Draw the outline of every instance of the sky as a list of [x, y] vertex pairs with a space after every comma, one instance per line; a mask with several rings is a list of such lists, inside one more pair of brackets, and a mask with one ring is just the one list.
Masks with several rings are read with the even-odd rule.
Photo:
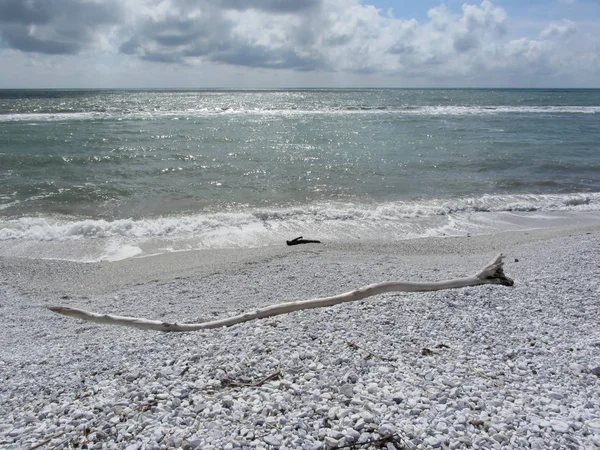
[[0, 88], [269, 88], [292, 87], [531, 87], [600, 88], [600, 0], [267, 0], [0, 0]]

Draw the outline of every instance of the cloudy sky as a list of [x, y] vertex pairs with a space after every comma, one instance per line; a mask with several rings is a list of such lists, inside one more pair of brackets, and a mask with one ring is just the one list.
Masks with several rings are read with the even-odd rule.
[[0, 0], [0, 88], [47, 87], [305, 87], [325, 86], [342, 87], [600, 87], [600, 0], [194, 0]]

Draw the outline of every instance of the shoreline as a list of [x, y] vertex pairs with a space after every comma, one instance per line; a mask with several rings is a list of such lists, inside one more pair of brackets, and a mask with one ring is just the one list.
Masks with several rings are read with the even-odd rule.
[[301, 207], [278, 211], [215, 214], [148, 218], [141, 220], [126, 219], [113, 221], [70, 218], [24, 218], [0, 221], [0, 257], [18, 257], [91, 263], [96, 262], [114, 262], [169, 253], [234, 249], [243, 251], [247, 249], [279, 246], [288, 240], [301, 235], [336, 245], [346, 242], [358, 243], [364, 241], [377, 245], [378, 241], [391, 243], [424, 238], [474, 236], [580, 226], [593, 226], [600, 222], [600, 211], [597, 206], [600, 194], [596, 193], [592, 197], [563, 198], [564, 207], [575, 209], [527, 210], [531, 205], [515, 203], [507, 210], [477, 211], [478, 206], [471, 204], [452, 213], [452, 207], [444, 204], [421, 208], [418, 204], [408, 207], [402, 203], [364, 207], [346, 205], [341, 210], [333, 205], [305, 209]]
[[321, 244], [309, 244], [290, 247], [282, 245], [251, 248], [190, 250], [135, 257], [117, 261], [81, 262], [47, 259], [36, 259], [16, 257], [0, 257], [0, 265], [6, 281], [27, 292], [52, 293], [71, 296], [108, 294], [126, 288], [154, 282], [166, 282], [177, 278], [200, 277], [223, 271], [234, 272], [247, 265], [265, 263], [275, 259], [291, 258], [295, 255], [336, 253], [342, 258], [354, 254], [396, 254], [400, 257], [435, 257], [441, 255], [465, 254], [474, 256], [483, 254], [504, 253], [510, 257], [509, 252], [520, 245], [573, 235], [594, 234], [600, 233], [600, 225], [586, 224], [518, 231], [508, 231], [483, 235], [431, 237], [383, 242], [379, 240], [356, 240], [343, 243], [325, 241]]

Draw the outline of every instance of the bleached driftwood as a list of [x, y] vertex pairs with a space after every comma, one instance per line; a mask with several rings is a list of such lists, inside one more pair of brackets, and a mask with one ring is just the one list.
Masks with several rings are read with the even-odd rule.
[[93, 313], [79, 309], [61, 306], [49, 307], [51, 311], [68, 316], [102, 324], [121, 325], [143, 329], [170, 332], [181, 332], [202, 330], [230, 326], [252, 320], [265, 318], [301, 310], [331, 306], [347, 302], [357, 301], [368, 297], [390, 292], [408, 292], [431, 291], [456, 288], [486, 284], [498, 284], [509, 286], [514, 284], [513, 280], [505, 276], [503, 270], [503, 255], [500, 254], [487, 266], [480, 272], [475, 275], [468, 277], [436, 282], [385, 282], [368, 285], [349, 292], [329, 297], [296, 301], [272, 305], [232, 317], [201, 323], [182, 324], [132, 317]]

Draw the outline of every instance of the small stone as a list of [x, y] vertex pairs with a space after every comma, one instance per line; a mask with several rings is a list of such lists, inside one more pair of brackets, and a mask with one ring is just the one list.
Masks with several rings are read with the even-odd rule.
[[328, 436], [324, 439], [326, 446], [327, 446], [331, 448], [337, 447], [339, 446], [339, 442], [338, 440], [333, 438], [333, 437]]
[[175, 447], [180, 447], [182, 443], [182, 439], [176, 436], [175, 436], [168, 438], [165, 443], [166, 443], [167, 447], [171, 447], [171, 448]]
[[202, 441], [199, 439], [195, 439], [187, 441], [187, 444], [184, 445], [184, 449], [192, 450], [195, 449], [200, 448], [201, 444], [202, 446]]
[[539, 421], [538, 425], [541, 427], [546, 428], [551, 426], [552, 425], [550, 421], [543, 419]]
[[560, 407], [557, 405], [549, 405], [546, 407], [546, 411], [548, 412], [559, 413], [560, 411]]
[[396, 433], [396, 428], [393, 424], [385, 423], [379, 426], [379, 434], [384, 435], [391, 435], [395, 433]]
[[575, 421], [570, 424], [570, 427], [576, 431], [580, 430], [583, 426], [584, 425], [580, 422]]
[[592, 367], [591, 371], [593, 374], [600, 377], [600, 366], [597, 366], [593, 368]]
[[391, 398], [394, 403], [399, 404], [403, 402], [404, 400], [404, 396], [402, 393], [398, 392], [391, 394]]
[[448, 431], [448, 427], [446, 423], [442, 421], [440, 422], [438, 422], [435, 427], [436, 430], [442, 433], [446, 433]]
[[367, 387], [367, 392], [371, 394], [375, 394], [378, 392], [379, 388], [377, 384], [378, 383], [369, 383], [369, 384]]
[[553, 430], [561, 433], [565, 433], [569, 431], [569, 426], [566, 422], [559, 420], [552, 420], [551, 423]]
[[339, 441], [341, 439], [345, 437], [345, 435], [343, 432], [335, 430], [332, 430], [330, 433], [330, 437], [331, 437]]
[[134, 371], [135, 372], [128, 373], [125, 377], [126, 380], [130, 382], [132, 382], [136, 380], [136, 379], [140, 377], [140, 372]]
[[328, 419], [331, 420], [335, 420], [337, 416], [338, 409], [337, 407], [333, 407], [329, 409], [328, 414]]
[[227, 408], [231, 408], [234, 404], [234, 401], [232, 397], [230, 396], [224, 396], [221, 402], [223, 407]]
[[360, 413], [361, 417], [366, 421], [364, 422], [373, 422], [374, 420], [374, 415], [367, 411], [363, 411], [361, 412]]
[[264, 441], [269, 445], [276, 447], [282, 446], [281, 445], [281, 441], [274, 436], [270, 435], [264, 437]]
[[458, 442], [464, 443], [467, 448], [473, 447], [472, 446], [472, 440], [468, 437], [466, 436], [462, 436], [458, 438]]
[[503, 443], [508, 441], [508, 438], [504, 435], [500, 433], [497, 433], [492, 436], [493, 439], [500, 443]]
[[340, 393], [341, 393], [348, 398], [352, 398], [354, 395], [354, 386], [351, 384], [345, 384], [340, 387]]
[[546, 448], [546, 445], [543, 439], [535, 437], [529, 440], [531, 450], [532, 449], [542, 449]]
[[351, 410], [349, 409], [338, 409], [337, 413], [337, 417], [338, 419], [342, 419], [349, 415], [351, 412]]
[[427, 437], [424, 441], [429, 447], [435, 448], [439, 447], [441, 443], [438, 439], [438, 438], [434, 436], [429, 436], [431, 437]]
[[358, 382], [359, 378], [357, 374], [354, 372], [349, 372], [343, 376], [344, 380], [345, 381], [349, 383], [354, 383]]
[[351, 443], [354, 442], [355, 442], [359, 439], [360, 435], [361, 434], [357, 431], [353, 429], [347, 429], [346, 432], [346, 440]]
[[594, 431], [596, 433], [600, 433], [600, 420], [592, 420], [594, 421], [590, 421], [586, 422], [587, 427]]
[[9, 437], [16, 437], [22, 435], [24, 431], [24, 429], [14, 428], [16, 429], [11, 430], [8, 434]]
[[442, 383], [447, 386], [451, 388], [453, 388], [457, 386], [456, 382], [455, 381], [450, 379], [444, 378], [443, 380], [442, 378]]
[[365, 426], [365, 421], [361, 416], [361, 418], [357, 420], [354, 426], [354, 429], [358, 431], [362, 430]]

